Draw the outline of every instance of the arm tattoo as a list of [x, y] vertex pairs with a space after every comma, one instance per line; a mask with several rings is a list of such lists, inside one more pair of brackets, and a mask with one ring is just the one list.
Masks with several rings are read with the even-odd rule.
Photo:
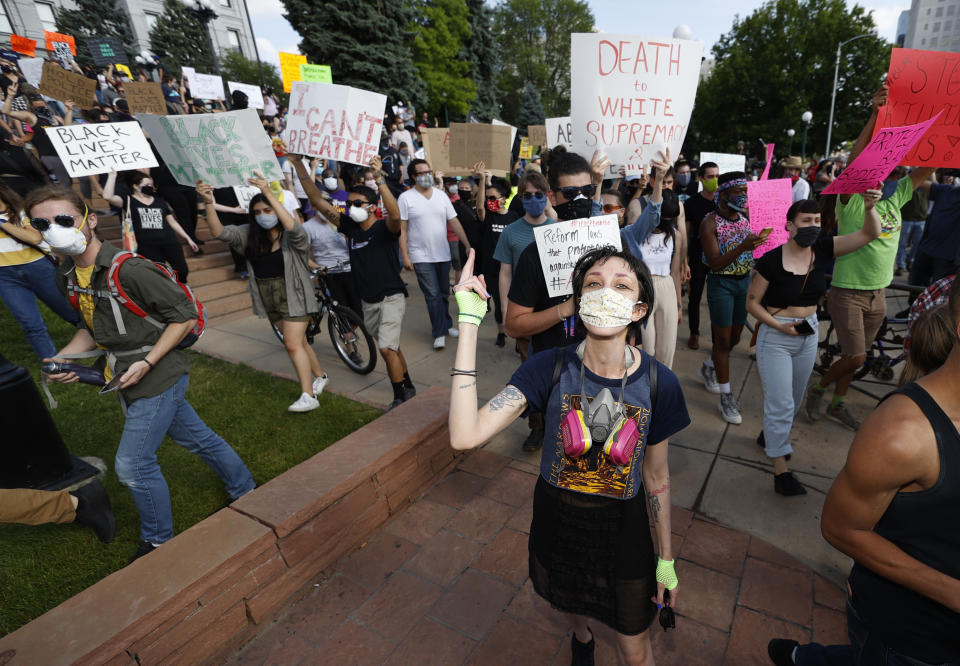
[[460, 384], [457, 388], [462, 390], [470, 388], [476, 386], [476, 381], [472, 381], [467, 384], [461, 385]]
[[503, 409], [513, 409], [520, 405], [524, 398], [523, 394], [519, 390], [512, 386], [508, 386], [491, 399], [488, 404], [490, 412], [497, 412]]
[[663, 494], [669, 491], [670, 487], [670, 482], [668, 479], [661, 487], [647, 493], [647, 497], [654, 522], [659, 522], [659, 518], [662, 507], [659, 495]]

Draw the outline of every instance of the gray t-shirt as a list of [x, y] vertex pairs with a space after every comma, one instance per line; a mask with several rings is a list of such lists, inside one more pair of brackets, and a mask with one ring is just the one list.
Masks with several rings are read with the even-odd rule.
[[348, 241], [333, 225], [314, 217], [303, 223], [303, 228], [309, 237], [311, 253], [314, 262], [323, 267], [327, 268], [328, 273], [345, 273], [351, 271]]

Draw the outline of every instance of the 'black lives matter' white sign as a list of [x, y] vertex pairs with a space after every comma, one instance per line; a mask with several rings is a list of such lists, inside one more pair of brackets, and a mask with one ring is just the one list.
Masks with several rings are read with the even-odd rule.
[[53, 127], [47, 127], [46, 131], [69, 175], [73, 178], [106, 173], [113, 169], [120, 171], [156, 167], [158, 163], [137, 121], [128, 122], [87, 124]]

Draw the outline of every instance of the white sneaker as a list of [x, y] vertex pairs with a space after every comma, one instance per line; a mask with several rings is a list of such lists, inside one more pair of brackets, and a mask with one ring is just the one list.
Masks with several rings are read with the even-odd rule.
[[457, 338], [459, 337], [459, 332], [457, 328], [455, 327], [451, 327], [448, 331], [448, 335], [450, 335], [450, 337]]
[[703, 380], [706, 390], [711, 393], [716, 394], [720, 394], [720, 387], [717, 379], [715, 367], [711, 366], [708, 366], [704, 363], [698, 371], [698, 376]]
[[310, 411], [319, 407], [319, 402], [317, 398], [307, 393], [302, 393], [298, 400], [289, 406], [287, 411], [300, 413]]
[[439, 336], [434, 339], [433, 344], [433, 348], [436, 350], [440, 350], [445, 348], [445, 336]]
[[322, 377], [318, 377], [313, 380], [312, 387], [313, 393], [315, 397], [319, 396], [323, 391], [325, 387], [329, 381], [329, 379], [326, 373]]
[[718, 408], [724, 420], [729, 423], [738, 425], [742, 423], [742, 419], [736, 399], [731, 393], [721, 393]]

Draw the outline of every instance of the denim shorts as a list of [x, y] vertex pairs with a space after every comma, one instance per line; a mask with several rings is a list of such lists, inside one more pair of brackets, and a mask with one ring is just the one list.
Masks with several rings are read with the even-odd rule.
[[706, 280], [706, 286], [707, 302], [712, 326], [721, 328], [745, 325], [747, 321], [746, 298], [750, 280], [748, 275], [742, 277], [732, 276], [726, 276], [714, 273], [708, 273]]

